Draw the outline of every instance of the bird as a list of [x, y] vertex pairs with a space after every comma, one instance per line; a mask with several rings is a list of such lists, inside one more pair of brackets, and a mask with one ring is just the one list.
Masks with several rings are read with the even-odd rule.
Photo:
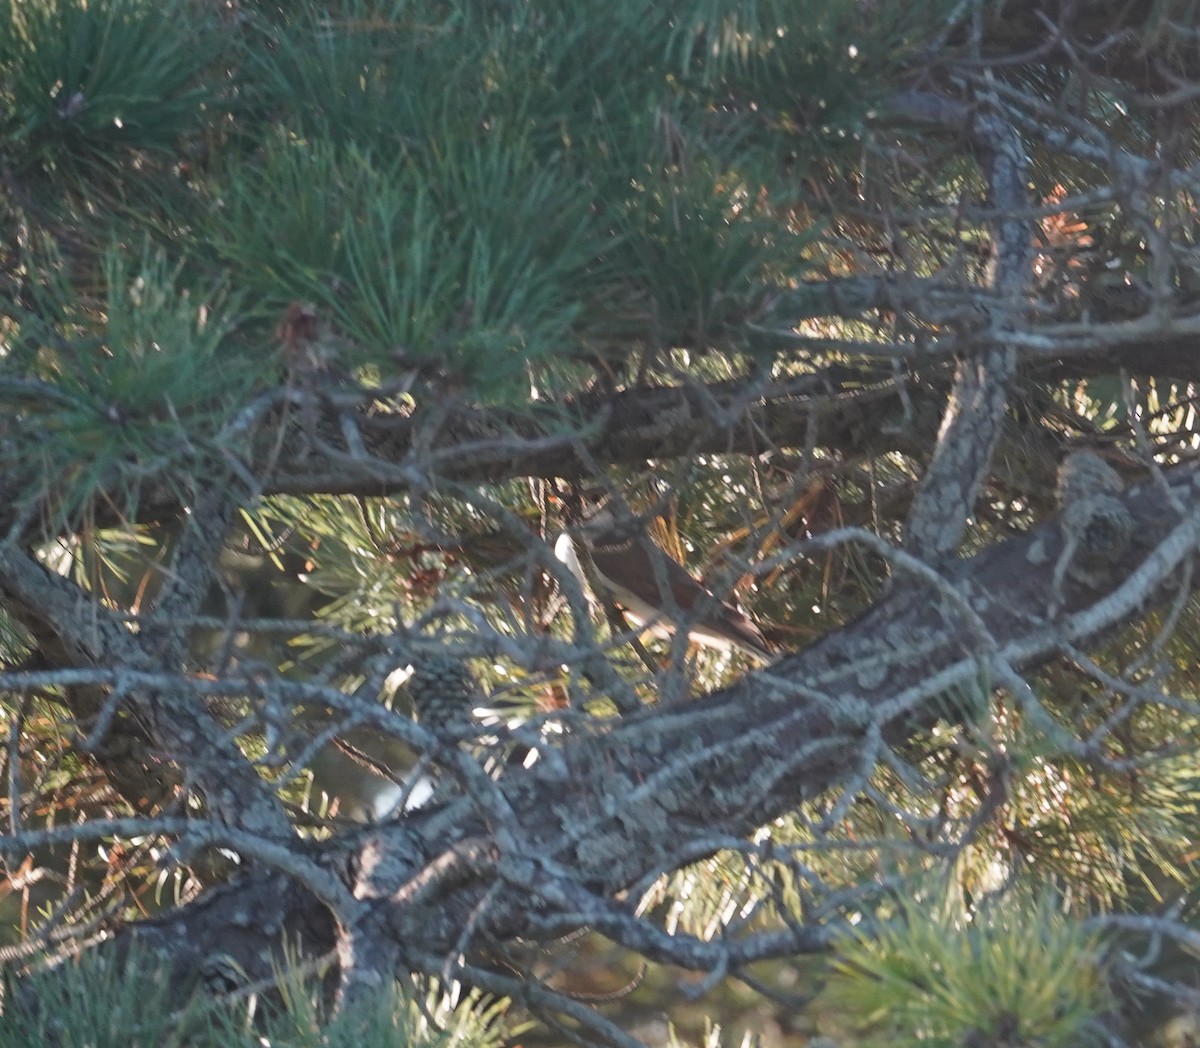
[[754, 623], [731, 603], [720, 599], [698, 581], [678, 562], [653, 544], [634, 516], [619, 521], [610, 508], [601, 506], [570, 531], [563, 531], [555, 540], [554, 555], [575, 577], [586, 594], [592, 589], [580, 558], [580, 548], [591, 563], [596, 579], [631, 621], [661, 637], [671, 635], [667, 623], [685, 627], [691, 641], [724, 651], [736, 649], [765, 662], [774, 657], [762, 633]]

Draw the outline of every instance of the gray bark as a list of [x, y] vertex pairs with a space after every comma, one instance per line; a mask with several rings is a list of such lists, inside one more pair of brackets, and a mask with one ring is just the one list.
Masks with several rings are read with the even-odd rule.
[[[984, 672], [991, 680], [1020, 689], [1019, 675], [1067, 646], [1086, 647], [1169, 595], [1196, 543], [1200, 497], [1196, 472], [1178, 471], [1167, 489], [1146, 484], [1120, 496], [1134, 523], [1133, 541], [1102, 577], [1066, 578], [1056, 594], [1052, 567], [1065, 548], [1063, 531], [1055, 520], [934, 574], [902, 555], [896, 569], [917, 574], [913, 586], [928, 599], [914, 600], [912, 586], [894, 594], [811, 646], [695, 701], [602, 723], [576, 719], [545, 758], [529, 769], [511, 768], [495, 782], [475, 776], [467, 753], [453, 762], [465, 789], [445, 802], [320, 848], [319, 861], [347, 878], [356, 901], [337, 916], [362, 936], [388, 940], [354, 947], [408, 968], [435, 972], [456, 957], [521, 939], [554, 936], [586, 923], [652, 958], [709, 971], [781, 952], [820, 948], [830, 930], [819, 923], [772, 936], [718, 944], [659, 934], [620, 900], [662, 873], [729, 845], [802, 801], [864, 779], [878, 758], [948, 712], [947, 695]], [[268, 978], [267, 958], [282, 927], [304, 927], [307, 950], [318, 954], [333, 947], [337, 937], [322, 902], [264, 869], [166, 918], [132, 929], [187, 967], [195, 961], [193, 944], [218, 942], [230, 949], [221, 927], [235, 922], [237, 960], [249, 973]]]

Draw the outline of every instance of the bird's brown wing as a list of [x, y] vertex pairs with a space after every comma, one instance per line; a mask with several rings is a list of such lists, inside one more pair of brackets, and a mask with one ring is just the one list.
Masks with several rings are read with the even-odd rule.
[[[713, 599], [706, 589], [679, 564], [664, 553], [654, 556], [638, 541], [630, 540], [625, 543], [593, 547], [590, 551], [593, 563], [598, 573], [617, 588], [626, 590], [644, 603], [667, 613], [688, 614], [699, 601]], [[665, 590], [660, 584], [661, 579], [665, 584]]]
[[[617, 602], [622, 603], [622, 591], [667, 618], [683, 618], [691, 627], [705, 626], [768, 656], [769, 651], [764, 637], [755, 625], [733, 605], [718, 599], [675, 560], [664, 553], [654, 555], [640, 542], [632, 539], [625, 542], [600, 545], [592, 548], [591, 557], [597, 572], [609, 585]], [[627, 609], [637, 614], [644, 609], [634, 607]], [[660, 586], [660, 580], [665, 583], [667, 594]]]

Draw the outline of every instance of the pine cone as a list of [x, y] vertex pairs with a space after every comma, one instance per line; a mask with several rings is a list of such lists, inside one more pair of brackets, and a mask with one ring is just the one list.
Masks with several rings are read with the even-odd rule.
[[482, 696], [478, 683], [462, 659], [446, 655], [426, 655], [416, 662], [407, 684], [415, 718], [425, 728], [436, 733], [460, 730], [470, 725], [474, 716], [474, 710]]
[[1069, 505], [1062, 515], [1062, 525], [1067, 535], [1074, 538], [1076, 543], [1075, 560], [1085, 568], [1092, 568], [1114, 563], [1128, 551], [1133, 532], [1133, 520], [1125, 506], [1113, 495], [1094, 495], [1087, 499]]
[[1056, 492], [1059, 504], [1064, 510], [1093, 496], [1119, 494], [1125, 486], [1117, 471], [1095, 452], [1082, 450], [1069, 454], [1058, 467]]
[[1072, 569], [1081, 568], [1087, 571], [1114, 563], [1128, 550], [1135, 528], [1130, 513], [1116, 495], [1123, 490], [1124, 484], [1119, 474], [1095, 452], [1077, 451], [1068, 456], [1059, 467], [1057, 482], [1057, 495], [1063, 509], [1061, 524], [1071, 553]]

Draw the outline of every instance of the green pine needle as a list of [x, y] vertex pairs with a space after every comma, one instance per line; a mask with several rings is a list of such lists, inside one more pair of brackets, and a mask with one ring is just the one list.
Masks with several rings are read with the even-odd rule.
[[1110, 1002], [1101, 962], [1099, 937], [1069, 920], [1049, 897], [1033, 902], [1007, 898], [968, 913], [948, 903], [926, 900], [904, 901], [896, 918], [885, 926], [843, 939], [825, 1000], [862, 1038], [861, 1045], [957, 1048], [969, 1044], [1037, 1045], [1041, 1048], [1080, 1048], [1104, 1043], [1096, 1024]]
[[49, 169], [73, 160], [116, 159], [132, 150], [165, 150], [210, 118], [215, 95], [202, 78], [216, 54], [216, 31], [195, 22], [200, 13], [193, 4], [145, 0], [0, 0], [0, 84], [6, 105], [0, 106], [0, 147], [18, 170], [39, 165]]

